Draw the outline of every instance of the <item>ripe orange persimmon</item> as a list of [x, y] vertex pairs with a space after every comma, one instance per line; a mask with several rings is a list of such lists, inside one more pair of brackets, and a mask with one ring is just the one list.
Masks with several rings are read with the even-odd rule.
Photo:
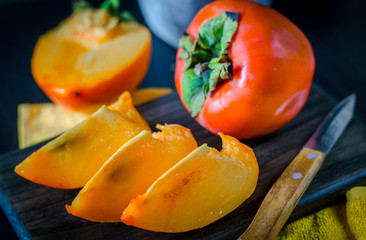
[[315, 67], [315, 61], [312, 48], [307, 38], [292, 22], [272, 8], [247, 0], [225, 0], [211, 2], [199, 11], [186, 30], [186, 35], [181, 40], [176, 59], [175, 80], [176, 88], [183, 104], [199, 124], [215, 134], [219, 132], [241, 139], [246, 139], [266, 135], [282, 127], [297, 115], [307, 100], [311, 85]]
[[87, 8], [75, 12], [58, 26], [40, 37], [36, 44], [31, 62], [32, 73], [36, 82], [51, 100], [60, 104], [69, 109], [87, 112], [93, 112], [103, 104], [108, 104], [116, 100], [123, 91], [132, 91], [140, 84], [146, 74], [150, 63], [151, 49], [151, 33], [146, 27], [135, 22], [124, 22], [104, 9]]

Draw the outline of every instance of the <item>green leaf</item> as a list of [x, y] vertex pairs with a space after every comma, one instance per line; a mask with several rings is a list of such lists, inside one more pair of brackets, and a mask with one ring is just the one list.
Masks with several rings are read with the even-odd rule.
[[[103, 9], [107, 11], [111, 15], [118, 18], [120, 22], [135, 22], [137, 21], [135, 17], [128, 11], [125, 10], [120, 13], [119, 14], [120, 1], [118, 0], [106, 0], [100, 5], [99, 9]], [[72, 4], [72, 10], [73, 12], [90, 8], [94, 9], [94, 7], [86, 1], [84, 0], [78, 0]]]
[[217, 51], [221, 51], [225, 50], [228, 46], [231, 39], [237, 28], [238, 13], [224, 12], [217, 17], [213, 19], [206, 21], [200, 29], [199, 32], [199, 41], [198, 41], [202, 48], [207, 49], [214, 47]]
[[72, 3], [72, 11], [74, 12], [87, 9], [89, 8], [93, 8], [87, 1], [83, 0], [79, 0]]
[[179, 42], [179, 46], [181, 49], [182, 47], [184, 51], [190, 52], [192, 51], [193, 43], [192, 44], [191, 39], [189, 35], [186, 35], [182, 37]]
[[125, 22], [136, 22], [136, 19], [129, 11], [125, 10], [120, 13], [119, 14], [120, 0], [106, 0], [100, 5], [99, 9], [104, 9], [108, 11], [112, 16], [118, 17], [120, 21]]
[[211, 93], [215, 88], [216, 88], [217, 84], [220, 74], [220, 68], [217, 68], [213, 70], [212, 71], [210, 75], [209, 84], [209, 97]]
[[182, 50], [179, 57], [186, 60], [185, 70], [182, 81], [183, 93], [183, 99], [190, 110], [193, 117], [197, 115], [200, 111], [206, 98], [210, 96], [212, 91], [222, 82], [231, 78], [232, 74], [231, 62], [228, 56], [228, 50], [231, 40], [237, 29], [238, 13], [224, 12], [215, 18], [205, 22], [199, 30], [198, 38], [192, 42], [190, 36], [186, 35], [180, 39], [179, 46]]
[[203, 49], [208, 49], [215, 46], [220, 40], [222, 36], [222, 30], [224, 21], [226, 14], [227, 13], [222, 13], [217, 17], [213, 19], [206, 21], [200, 29], [199, 32], [199, 43]]
[[190, 55], [192, 51], [192, 48], [193, 44], [190, 39], [190, 36], [188, 35], [186, 35], [182, 37], [179, 42], [179, 48], [182, 48], [182, 50], [179, 57], [181, 58], [179, 59], [186, 59], [191, 56]]
[[187, 106], [191, 111], [192, 118], [193, 117], [195, 117], [200, 111], [203, 105], [205, 98], [203, 91], [202, 92], [203, 86], [203, 81], [200, 81], [200, 77], [197, 76], [192, 69], [188, 70], [184, 74], [182, 82], [182, 91], [183, 99], [185, 102]]
[[222, 36], [221, 40], [220, 38], [221, 50], [222, 54], [226, 54], [227, 53], [223, 51], [226, 51], [234, 34], [235, 33], [237, 28], [238, 14], [228, 13], [226, 20], [223, 25]]
[[201, 76], [203, 83], [203, 89], [202, 89], [204, 94], [206, 98], [210, 96], [212, 90], [210, 88], [210, 77], [212, 73], [212, 70], [208, 70], [202, 73], [202, 78]]
[[129, 11], [125, 10], [121, 12], [120, 15], [120, 20], [124, 22], [137, 22], [137, 20]]
[[211, 59], [212, 55], [208, 52], [203, 50], [196, 50], [193, 54], [191, 58], [191, 61], [189, 65], [186, 64], [186, 68], [192, 67], [194, 68], [196, 64], [201, 64], [199, 63], [207, 62]]
[[104, 9], [108, 11], [111, 15], [115, 16], [119, 16], [119, 11], [120, 1], [118, 0], [106, 0], [100, 5], [99, 9]]
[[211, 69], [213, 69], [210, 75], [209, 84], [210, 93], [215, 89], [217, 85], [226, 80], [231, 78], [231, 74], [229, 72], [229, 68], [231, 64], [232, 63], [215, 63], [214, 66], [210, 66], [211, 64], [209, 65]]

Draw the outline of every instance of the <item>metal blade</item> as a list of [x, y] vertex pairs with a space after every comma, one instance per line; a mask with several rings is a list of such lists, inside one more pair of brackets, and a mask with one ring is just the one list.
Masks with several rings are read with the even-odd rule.
[[324, 119], [320, 124], [306, 144], [303, 146], [305, 147], [317, 150], [324, 153], [326, 155], [328, 153], [351, 120], [352, 119], [356, 101], [356, 94], [352, 94], [344, 99], [334, 107], [328, 115]]

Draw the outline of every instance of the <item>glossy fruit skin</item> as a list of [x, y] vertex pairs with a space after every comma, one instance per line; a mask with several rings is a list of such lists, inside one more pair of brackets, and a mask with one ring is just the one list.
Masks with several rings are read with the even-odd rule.
[[[197, 122], [210, 131], [216, 134], [222, 132], [240, 139], [246, 139], [261, 136], [272, 132], [282, 127], [296, 116], [306, 102], [310, 89], [315, 67], [315, 61], [313, 51], [309, 42], [302, 32], [291, 22], [275, 10], [260, 4], [248, 1], [223, 0], [210, 3], [203, 8], [193, 19], [186, 32], [193, 38], [197, 38], [199, 29], [205, 21], [216, 17], [223, 12], [239, 12], [239, 17], [237, 31], [234, 35], [228, 50], [233, 68], [233, 79], [226, 81], [217, 87], [205, 101], [201, 111], [195, 118]], [[178, 58], [182, 49], [178, 49], [176, 60], [175, 79], [176, 89], [185, 107], [189, 111], [182, 98], [182, 83], [185, 61]]]

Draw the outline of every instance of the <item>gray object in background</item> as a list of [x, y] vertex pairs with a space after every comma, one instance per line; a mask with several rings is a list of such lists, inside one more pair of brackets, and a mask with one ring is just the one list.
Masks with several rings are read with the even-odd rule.
[[[197, 12], [204, 6], [208, 3], [214, 0], [138, 0], [139, 5], [142, 12], [145, 20], [150, 28], [154, 34], [174, 48], [178, 48], [178, 43], [180, 38]], [[271, 5], [271, 0], [259, 0], [255, 1], [269, 6]]]

